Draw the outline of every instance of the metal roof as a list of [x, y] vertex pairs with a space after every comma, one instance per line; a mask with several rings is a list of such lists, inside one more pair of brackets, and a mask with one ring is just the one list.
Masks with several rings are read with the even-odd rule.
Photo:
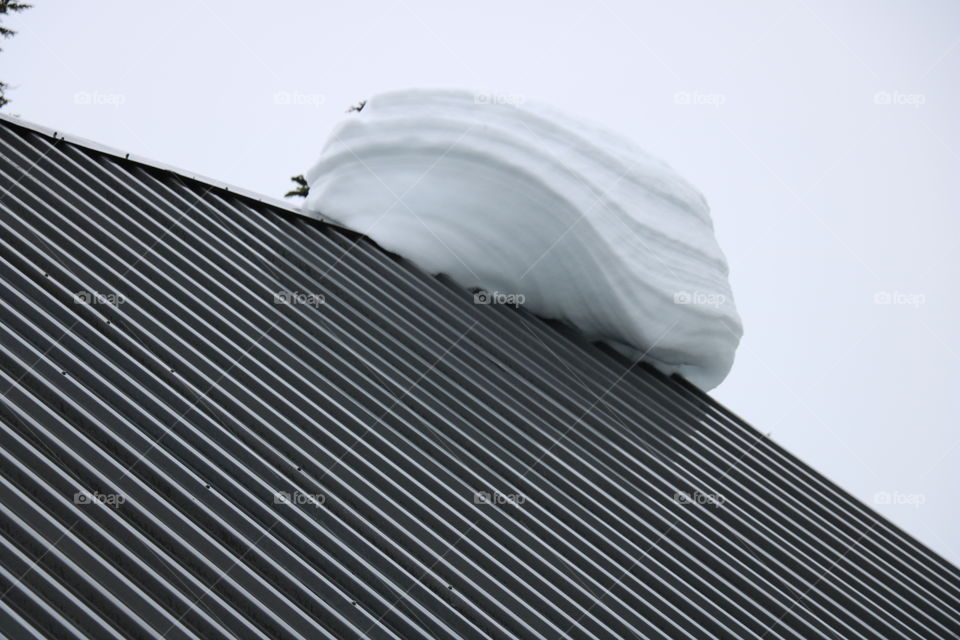
[[694, 387], [588, 343], [571, 330], [505, 305], [475, 304], [472, 293], [421, 271], [362, 237], [229, 188], [88, 146], [6, 118], [0, 123], [2, 382], [0, 454], [0, 634], [7, 637], [152, 638], [960, 638], [960, 572], [860, 503]]

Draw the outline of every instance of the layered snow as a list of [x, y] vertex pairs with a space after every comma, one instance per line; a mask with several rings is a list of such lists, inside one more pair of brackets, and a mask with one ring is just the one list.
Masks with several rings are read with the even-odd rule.
[[410, 90], [371, 97], [361, 112], [352, 114], [332, 133], [317, 164], [306, 175], [311, 190], [303, 208], [365, 234], [385, 248], [406, 257], [428, 272], [447, 274], [464, 287], [483, 289], [491, 294], [475, 297], [480, 302], [522, 302], [532, 313], [569, 322], [592, 339], [606, 342], [634, 358], [648, 361], [667, 373], [677, 372], [705, 390], [718, 385], [729, 372], [742, 331], [728, 281], [727, 263], [716, 241], [707, 203], [699, 192], [665, 164], [618, 136], [545, 107], [467, 92]]

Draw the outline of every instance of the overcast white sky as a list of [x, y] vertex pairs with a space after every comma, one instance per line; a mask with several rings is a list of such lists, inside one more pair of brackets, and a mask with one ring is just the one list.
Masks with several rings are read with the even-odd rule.
[[[712, 395], [783, 445], [955, 563], [960, 563], [960, 305], [958, 297], [960, 146], [960, 3], [946, 1], [784, 2], [450, 2], [409, 0], [349, 2], [199, 0], [162, 2], [35, 0], [36, 7], [6, 22], [20, 31], [0, 52], [0, 79], [13, 85], [5, 112], [276, 197], [315, 160], [328, 133], [348, 105], [382, 90], [415, 86], [458, 87], [542, 100], [621, 132], [664, 159], [701, 189], [709, 200], [746, 332], [731, 376]], [[882, 491], [891, 496], [890, 504], [873, 504]]]

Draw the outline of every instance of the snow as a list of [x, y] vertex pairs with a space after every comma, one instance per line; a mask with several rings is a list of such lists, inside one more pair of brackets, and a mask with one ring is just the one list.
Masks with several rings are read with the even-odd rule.
[[668, 166], [617, 135], [562, 114], [546, 106], [463, 91], [409, 90], [376, 95], [335, 129], [315, 166], [306, 175], [310, 190], [303, 212], [330, 218], [365, 235], [431, 273], [446, 273], [462, 286], [494, 292], [478, 301], [521, 303], [534, 314], [568, 321], [594, 340], [605, 341], [633, 358], [646, 360], [666, 373], [679, 373], [703, 389], [715, 388], [729, 372], [743, 330], [729, 285], [727, 263], [715, 239], [705, 198]]

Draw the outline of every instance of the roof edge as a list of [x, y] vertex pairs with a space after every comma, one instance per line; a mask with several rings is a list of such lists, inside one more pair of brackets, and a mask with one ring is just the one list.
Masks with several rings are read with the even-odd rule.
[[31, 131], [55, 140], [62, 140], [71, 144], [143, 166], [174, 174], [182, 178], [206, 185], [213, 189], [224, 191], [241, 198], [267, 205], [356, 234], [356, 232], [332, 220], [314, 212], [308, 213], [284, 200], [266, 195], [235, 185], [200, 174], [191, 172], [159, 161], [115, 148], [81, 136], [71, 134], [26, 120], [16, 115], [0, 113], [0, 120], [14, 126]]

